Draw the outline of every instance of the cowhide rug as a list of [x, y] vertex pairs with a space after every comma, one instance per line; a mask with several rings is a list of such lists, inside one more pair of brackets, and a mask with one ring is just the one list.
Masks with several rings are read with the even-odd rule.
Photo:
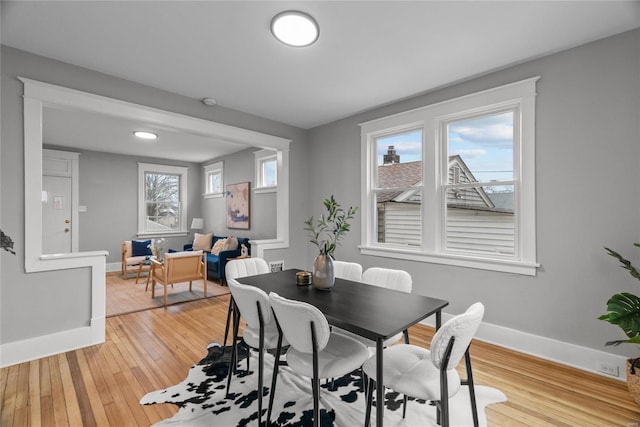
[[[173, 403], [181, 408], [173, 417], [159, 422], [156, 426], [184, 425], [193, 426], [242, 426], [257, 425], [257, 352], [252, 352], [250, 359], [250, 370], [246, 372], [247, 349], [241, 347], [237, 374], [232, 377], [230, 397], [226, 398], [226, 376], [231, 352], [229, 346], [224, 353], [220, 344], [210, 344], [207, 357], [191, 368], [186, 379], [174, 386], [149, 393], [141, 399], [140, 404]], [[359, 371], [336, 380], [332, 390], [329, 383], [321, 386], [321, 426], [343, 426], [347, 427], [363, 425], [365, 410], [365, 398]], [[275, 426], [311, 426], [313, 402], [311, 392], [310, 379], [299, 376], [285, 366], [280, 366], [271, 424]], [[384, 426], [436, 426], [436, 408], [424, 401], [409, 399], [406, 418], [402, 420], [402, 396], [387, 389]], [[451, 426], [473, 426], [467, 386], [463, 386], [458, 394], [450, 400]], [[507, 401], [505, 394], [496, 389], [476, 384], [476, 396], [481, 427], [486, 426], [485, 405]], [[265, 421], [268, 404], [268, 390], [270, 386], [274, 357], [267, 353], [265, 357], [265, 390], [263, 404], [263, 422]], [[375, 425], [375, 405], [372, 410], [371, 425]]]

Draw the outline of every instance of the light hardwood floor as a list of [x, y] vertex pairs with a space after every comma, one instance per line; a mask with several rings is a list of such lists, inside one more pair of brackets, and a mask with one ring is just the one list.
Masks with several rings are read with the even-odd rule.
[[[222, 341], [229, 295], [113, 317], [107, 319], [107, 340], [104, 344], [9, 367], [0, 370], [0, 409], [2, 426], [146, 426], [170, 416], [178, 410], [170, 404], [143, 406], [137, 402], [147, 392], [166, 387], [182, 381], [191, 366], [205, 356], [207, 343]], [[487, 413], [490, 426], [640, 426], [640, 408], [629, 396], [624, 383], [514, 352], [475, 340], [472, 346], [472, 360], [476, 383], [500, 388], [508, 396], [509, 402], [488, 406]], [[427, 326], [414, 326], [410, 331], [412, 343], [428, 347], [433, 331]]]

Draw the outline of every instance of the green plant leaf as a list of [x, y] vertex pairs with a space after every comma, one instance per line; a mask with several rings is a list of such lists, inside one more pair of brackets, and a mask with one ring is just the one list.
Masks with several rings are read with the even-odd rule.
[[640, 336], [640, 297], [629, 293], [620, 293], [612, 296], [607, 303], [607, 309], [608, 313], [599, 317], [600, 319], [619, 326], [629, 338], [634, 338]]

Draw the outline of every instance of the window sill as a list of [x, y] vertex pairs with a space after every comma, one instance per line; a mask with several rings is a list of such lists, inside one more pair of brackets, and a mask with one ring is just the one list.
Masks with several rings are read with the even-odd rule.
[[278, 187], [277, 186], [274, 186], [270, 187], [257, 187], [253, 189], [254, 193], [255, 194], [272, 193], [276, 193], [278, 189]]
[[203, 198], [205, 199], [220, 198], [224, 197], [224, 193], [220, 192], [221, 193], [207, 193], [203, 194]]
[[438, 264], [472, 268], [493, 271], [517, 274], [531, 276], [535, 276], [538, 268], [540, 264], [516, 261], [493, 259], [459, 255], [428, 253], [420, 251], [399, 248], [372, 246], [359, 246], [362, 255], [366, 255], [377, 256]]
[[168, 232], [165, 231], [161, 232], [138, 232], [137, 235], [138, 238], [150, 238], [171, 237], [181, 237], [186, 236], [190, 233], [188, 231], [184, 231]]

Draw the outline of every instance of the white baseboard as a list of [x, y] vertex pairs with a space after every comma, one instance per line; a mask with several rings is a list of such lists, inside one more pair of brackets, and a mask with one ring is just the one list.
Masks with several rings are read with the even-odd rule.
[[122, 263], [120, 262], [116, 262], [114, 263], [107, 263], [106, 266], [106, 271], [109, 272], [118, 272], [122, 270]]
[[16, 342], [7, 343], [0, 346], [0, 368], [1, 368], [42, 358], [61, 353], [78, 349], [105, 342], [105, 319], [92, 319], [92, 326], [88, 326], [43, 336], [33, 338]]
[[[520, 352], [607, 377], [619, 380], [626, 381], [626, 357], [617, 355], [544, 337], [535, 335], [509, 328], [483, 322], [475, 336], [476, 339]], [[603, 363], [613, 366], [617, 366], [618, 376], [609, 375], [599, 371], [597, 367]], [[430, 318], [421, 323], [435, 327], [435, 320]], [[443, 313], [442, 318], [443, 323], [453, 316]]]

